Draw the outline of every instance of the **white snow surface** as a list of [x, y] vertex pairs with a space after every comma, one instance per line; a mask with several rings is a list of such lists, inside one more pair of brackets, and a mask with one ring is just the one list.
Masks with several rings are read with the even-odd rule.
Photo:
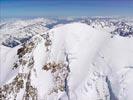
[[[36, 70], [36, 75], [32, 71], [31, 80], [33, 86], [37, 87], [38, 91], [38, 96], [39, 100], [113, 100], [112, 92], [116, 100], [132, 100], [133, 98], [132, 94], [133, 90], [133, 78], [132, 80], [133, 72], [133, 47], [132, 42], [133, 44], [133, 38], [128, 38], [117, 36], [110, 39], [111, 35], [108, 31], [98, 28], [94, 28], [86, 24], [75, 22], [77, 23], [72, 23], [56, 27], [48, 31], [50, 33], [50, 37], [52, 41], [52, 45], [50, 48], [50, 52], [51, 53], [47, 54], [45, 44], [44, 46], [45, 40], [39, 35], [36, 36], [41, 40], [37, 45], [33, 52], [32, 57], [33, 55], [35, 61], [34, 66]], [[68, 91], [61, 92], [48, 95], [49, 90], [54, 86], [53, 78], [51, 72], [42, 70], [43, 66], [46, 62], [49, 55], [51, 61], [59, 62], [61, 61], [65, 61], [65, 57], [66, 59], [65, 53], [68, 54], [69, 66], [70, 71], [67, 79]], [[17, 57], [16, 53], [20, 46], [13, 48], [9, 48], [1, 45], [0, 57], [1, 55], [0, 62], [0, 85], [3, 85], [7, 83], [12, 81], [13, 77], [19, 72], [21, 68], [14, 70], [10, 69], [15, 61], [16, 61]], [[21, 94], [18, 98], [18, 100], [21, 100]], [[107, 77], [110, 82], [110, 85], [107, 81]], [[66, 92], [68, 92], [68, 96]], [[111, 88], [110, 86], [111, 83]]]
[[18, 74], [18, 69], [14, 70], [12, 70], [12, 67], [14, 63], [17, 59], [17, 51], [19, 47], [20, 49], [20, 46], [18, 46], [12, 49], [4, 46], [0, 46], [0, 86], [4, 84], [9, 80], [13, 78], [16, 74], [17, 72]]

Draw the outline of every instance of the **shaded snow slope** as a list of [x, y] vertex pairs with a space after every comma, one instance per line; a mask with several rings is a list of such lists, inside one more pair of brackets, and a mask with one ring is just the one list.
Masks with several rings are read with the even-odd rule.
[[15, 73], [19, 71], [18, 70], [14, 70], [16, 71], [12, 70], [12, 67], [14, 63], [18, 58], [17, 57], [17, 51], [19, 47], [20, 49], [20, 46], [16, 47], [12, 49], [4, 46], [0, 46], [0, 85], [2, 85], [6, 83], [9, 79], [16, 75]]
[[[133, 43], [133, 38], [126, 38], [120, 37], [116, 37], [111, 39], [107, 42], [108, 43], [103, 44], [103, 46], [101, 50], [99, 51], [99, 55], [101, 55], [106, 64], [105, 68], [102, 64], [98, 63], [99, 66], [101, 66], [101, 69], [106, 68], [107, 69], [108, 68], [107, 72], [106, 72], [112, 84], [112, 87], [114, 92], [118, 98], [118, 100], [126, 100], [124, 99], [131, 100], [131, 95], [130, 96], [127, 94], [130, 94], [129, 92], [132, 87], [129, 85], [127, 84], [132, 84], [133, 82], [131, 78], [126, 76], [128, 76], [133, 75], [132, 73], [131, 75], [133, 62], [132, 60], [133, 56], [132, 52], [133, 50], [132, 41]], [[127, 97], [129, 97], [130, 99], [127, 99]]]

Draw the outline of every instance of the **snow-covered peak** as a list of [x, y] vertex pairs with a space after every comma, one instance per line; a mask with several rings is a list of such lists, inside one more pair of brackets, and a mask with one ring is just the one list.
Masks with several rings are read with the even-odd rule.
[[[125, 26], [125, 23], [114, 23], [108, 20], [105, 21], [97, 19], [96, 20], [90, 19], [91, 24], [88, 24], [88, 22], [82, 22], [78, 21], [66, 23], [61, 24], [61, 23], [48, 24], [52, 28], [45, 31], [44, 30], [45, 27], [42, 22], [45, 19], [37, 19], [32, 21], [36, 23], [34, 24], [28, 25], [19, 30], [15, 30], [20, 34], [25, 34], [23, 38], [28, 35], [32, 34], [30, 38], [23, 42], [19, 40], [22, 36], [11, 34], [7, 34], [6, 40], [15, 41], [10, 44], [18, 42], [19, 44], [11, 48], [10, 48], [5, 45], [1, 45], [2, 49], [1, 56], [2, 56], [1, 67], [2, 70], [3, 68], [1, 85], [2, 95], [2, 99], [7, 99], [11, 100], [13, 99], [22, 100], [20, 99], [29, 100], [33, 99], [36, 100], [99, 100], [125, 100], [128, 96], [128, 100], [132, 100], [132, 95], [130, 95], [132, 90], [132, 86], [133, 80], [131, 80], [132, 72], [132, 67], [133, 63], [131, 58], [133, 58], [132, 52], [133, 50], [132, 41], [133, 43], [133, 37], [128, 38], [119, 35], [112, 37], [111, 31], [114, 31], [116, 28]], [[3, 42], [8, 44], [9, 47], [10, 42]], [[34, 34], [34, 32], [38, 32]], [[15, 73], [12, 75], [10, 74]]]

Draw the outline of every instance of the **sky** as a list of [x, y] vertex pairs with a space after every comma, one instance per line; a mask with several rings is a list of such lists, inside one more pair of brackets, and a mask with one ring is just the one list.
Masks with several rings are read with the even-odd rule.
[[28, 16], [31, 17], [36, 16], [34, 17], [45, 16], [133, 16], [133, 0], [0, 0], [0, 11], [1, 17], [24, 17]]

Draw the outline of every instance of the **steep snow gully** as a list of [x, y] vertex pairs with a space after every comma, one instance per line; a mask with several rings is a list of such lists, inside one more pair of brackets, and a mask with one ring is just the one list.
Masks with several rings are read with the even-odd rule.
[[[2, 100], [13, 100], [14, 98], [17, 100], [133, 100], [133, 96], [131, 95], [133, 88], [132, 84], [133, 84], [132, 76], [133, 74], [133, 68], [128, 66], [133, 66], [133, 60], [132, 62], [133, 54], [133, 38], [122, 37], [118, 36], [112, 38], [110, 33], [107, 31], [99, 28], [95, 28], [83, 23], [76, 22], [72, 23], [53, 28], [40, 35], [39, 34], [34, 36], [25, 44], [20, 46], [20, 45], [14, 48], [7, 54], [5, 53], [10, 49], [1, 45], [1, 63], [0, 61], [1, 69], [1, 80], [0, 82], [1, 86], [0, 90], [4, 90], [1, 93], [0, 98], [6, 98]], [[19, 88], [18, 92], [11, 92], [9, 88], [12, 87], [19, 86], [18, 84], [14, 86], [11, 84], [15, 77], [21, 73], [30, 75], [30, 79], [21, 77], [22, 82], [24, 87]], [[21, 46], [25, 52], [20, 52], [19, 54], [23, 53], [21, 56], [16, 54]], [[16, 69], [13, 69], [14, 64], [17, 64]], [[15, 75], [11, 75], [11, 71], [13, 71]], [[20, 63], [20, 60], [26, 63]], [[30, 88], [27, 91], [26, 87]]]

